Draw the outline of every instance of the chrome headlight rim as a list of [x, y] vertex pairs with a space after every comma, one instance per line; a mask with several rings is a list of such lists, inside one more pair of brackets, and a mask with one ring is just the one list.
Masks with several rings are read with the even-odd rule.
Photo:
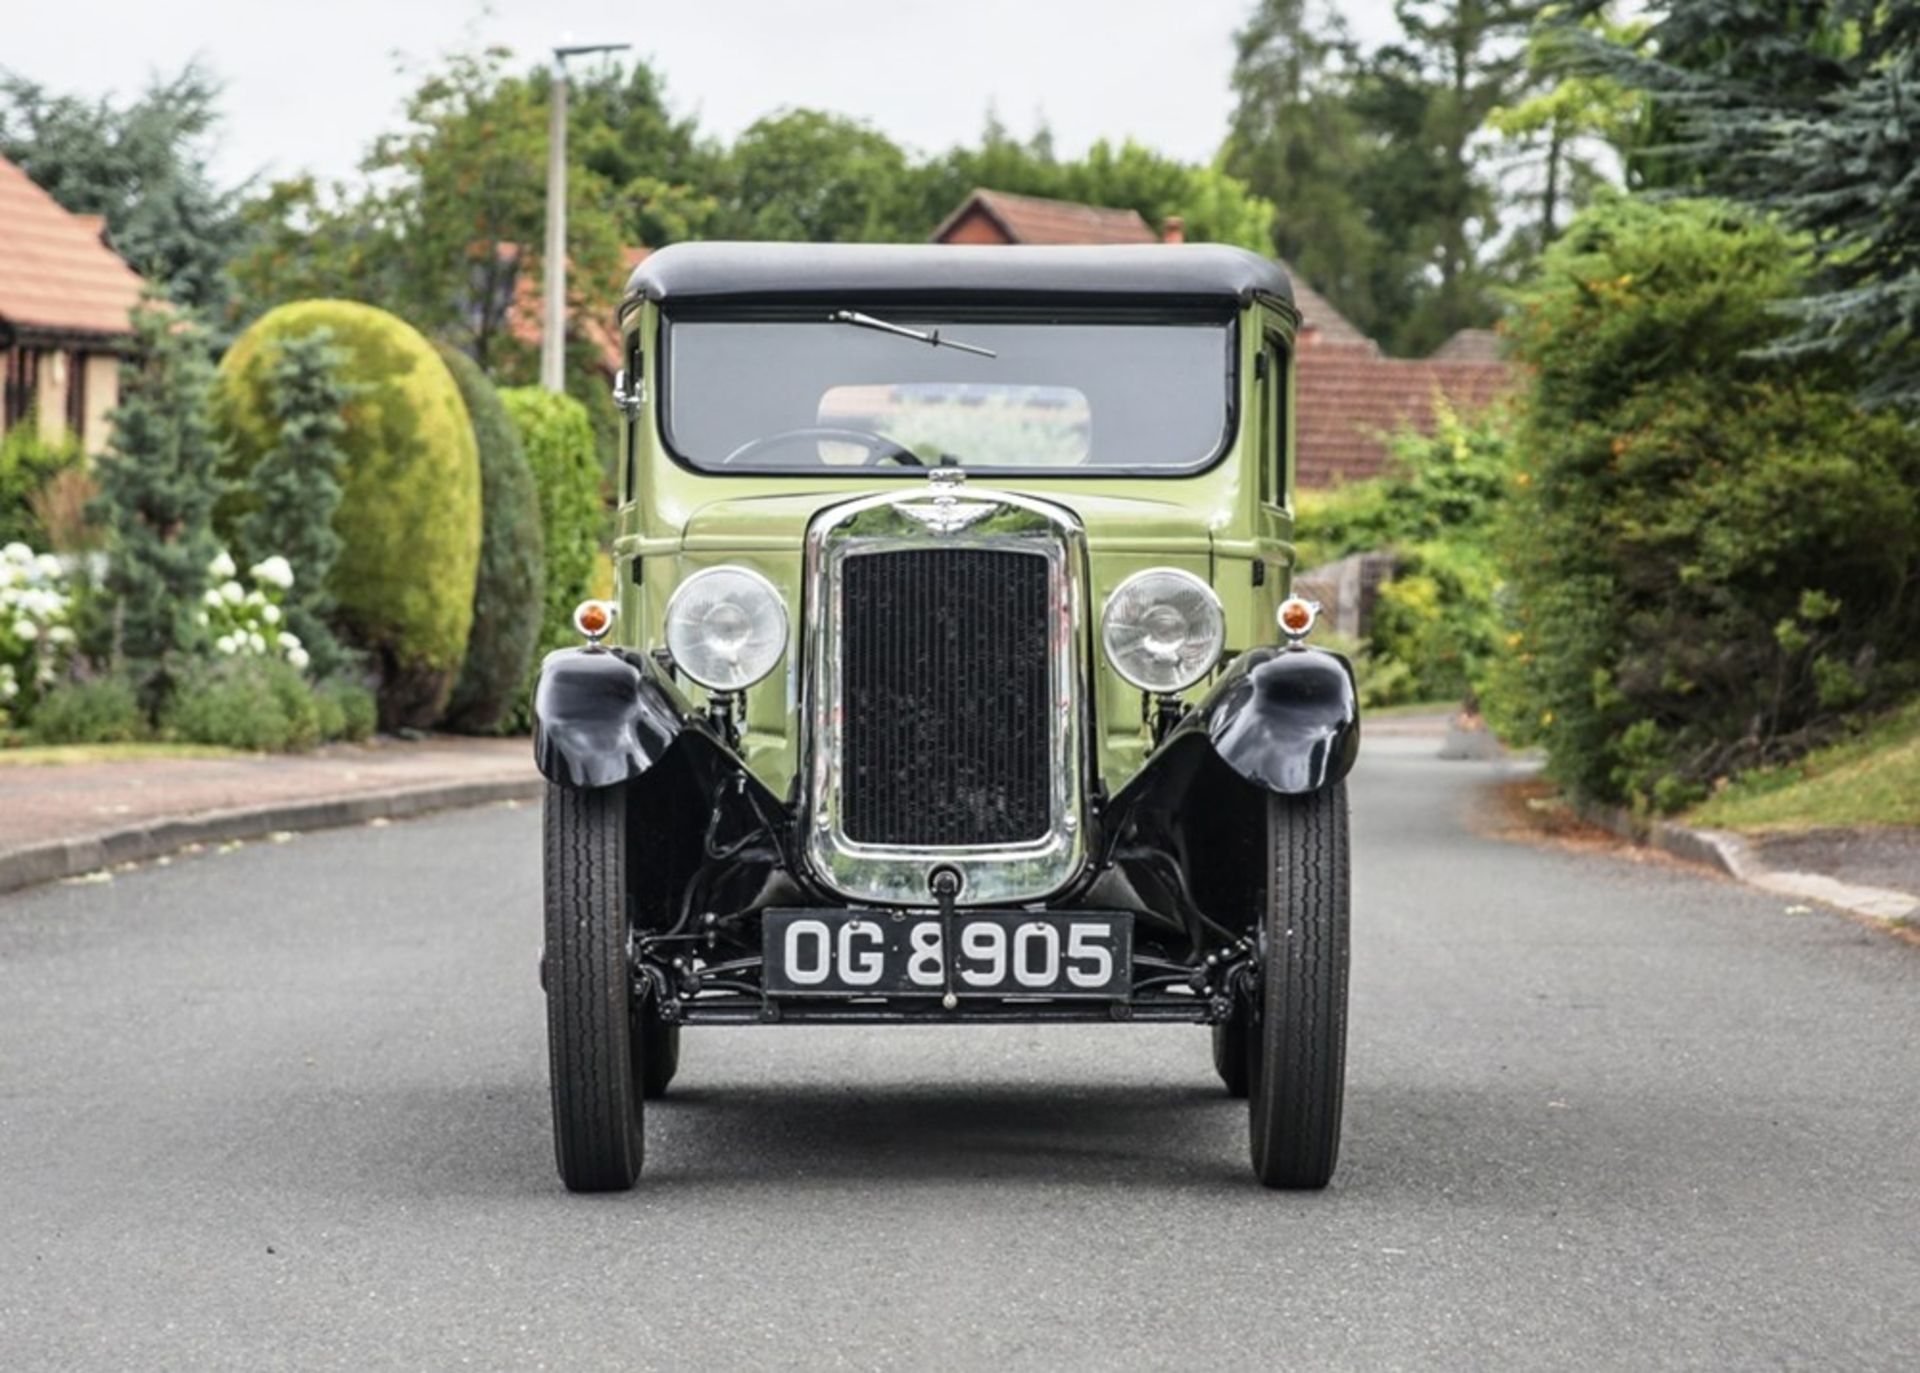
[[[668, 599], [663, 624], [667, 647], [676, 667], [698, 685], [712, 693], [731, 694], [748, 690], [770, 676], [787, 653], [791, 634], [791, 618], [784, 598], [771, 580], [755, 569], [739, 564], [727, 563], [701, 569], [683, 579]], [[757, 672], [731, 681], [712, 680], [701, 674], [676, 645], [676, 626], [680, 624], [688, 596], [704, 583], [720, 576], [741, 577], [765, 596], [772, 607], [778, 622], [777, 646]]]
[[[1132, 573], [1115, 586], [1103, 605], [1100, 620], [1101, 649], [1108, 665], [1130, 686], [1151, 695], [1176, 695], [1202, 682], [1217, 666], [1225, 648], [1225, 616], [1223, 604], [1211, 584], [1195, 573], [1176, 567], [1152, 567]], [[1181, 582], [1201, 595], [1209, 608], [1213, 643], [1210, 651], [1199, 664], [1167, 683], [1146, 682], [1127, 669], [1113, 647], [1111, 639], [1115, 611], [1124, 596], [1135, 589], [1137, 583], [1153, 578], [1165, 578]]]

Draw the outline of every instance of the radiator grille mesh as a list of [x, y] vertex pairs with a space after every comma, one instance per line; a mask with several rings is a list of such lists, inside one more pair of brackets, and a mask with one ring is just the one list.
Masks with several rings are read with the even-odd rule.
[[1040, 554], [996, 549], [938, 548], [849, 555], [841, 566], [843, 757], [840, 815], [846, 837], [860, 844], [920, 847], [1008, 844], [1041, 839], [1050, 829], [1049, 561]]

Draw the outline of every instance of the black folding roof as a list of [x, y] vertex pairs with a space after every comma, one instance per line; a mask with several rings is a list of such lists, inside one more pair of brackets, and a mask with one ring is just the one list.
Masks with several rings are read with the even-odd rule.
[[1091, 246], [973, 246], [690, 242], [659, 249], [638, 265], [627, 284], [627, 301], [710, 302], [755, 300], [844, 302], [875, 298], [942, 300], [961, 296], [982, 301], [1048, 299], [1086, 303], [1109, 299], [1248, 302], [1259, 296], [1294, 305], [1291, 283], [1278, 263], [1240, 248], [1214, 244]]

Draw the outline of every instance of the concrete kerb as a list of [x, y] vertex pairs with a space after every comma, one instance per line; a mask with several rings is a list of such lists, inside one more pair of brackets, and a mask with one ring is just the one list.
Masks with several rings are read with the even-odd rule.
[[196, 845], [234, 842], [285, 831], [303, 831], [349, 826], [377, 819], [405, 818], [439, 810], [536, 799], [544, 792], [545, 782], [538, 777], [441, 783], [307, 801], [282, 802], [169, 819], [66, 840], [53, 841], [0, 854], [0, 894], [132, 863], [146, 861]]
[[1821, 874], [1767, 868], [1744, 837], [1729, 832], [1692, 828], [1665, 821], [1647, 821], [1618, 808], [1577, 801], [1572, 808], [1585, 820], [1629, 840], [1685, 861], [1711, 867], [1742, 883], [1781, 895], [1816, 901], [1877, 924], [1908, 921], [1920, 914], [1920, 896], [1897, 890], [1849, 883]]

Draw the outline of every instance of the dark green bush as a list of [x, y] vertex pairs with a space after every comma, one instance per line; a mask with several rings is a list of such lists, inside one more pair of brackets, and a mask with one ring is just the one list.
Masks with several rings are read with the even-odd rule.
[[544, 543], [536, 485], [516, 428], [491, 383], [470, 357], [446, 346], [440, 351], [462, 393], [477, 441], [482, 487], [482, 546], [474, 595], [473, 624], [465, 658], [445, 714], [445, 727], [470, 734], [495, 730], [508, 711], [527, 674], [541, 628], [544, 609]]
[[[390, 727], [428, 727], [438, 720], [462, 664], [471, 626], [481, 533], [481, 486], [474, 436], [458, 387], [432, 346], [408, 324], [373, 306], [321, 299], [283, 305], [254, 322], [220, 364], [219, 425], [234, 453], [234, 475], [243, 478], [280, 440], [272, 374], [282, 339], [306, 336], [323, 327], [344, 356], [339, 379], [353, 388], [339, 445], [346, 453], [341, 502], [333, 520], [342, 542], [329, 579], [336, 620], [347, 644], [365, 650], [378, 675], [382, 721]], [[232, 528], [249, 513], [244, 493], [221, 517]]]
[[91, 744], [135, 742], [149, 737], [148, 720], [134, 683], [120, 676], [65, 683], [54, 687], [36, 704], [29, 722], [33, 737], [46, 744]]
[[1645, 202], [1616, 198], [1585, 212], [1545, 257], [1510, 329], [1535, 378], [1518, 437], [1520, 468], [1501, 539], [1514, 616], [1512, 657], [1497, 667], [1489, 707], [1509, 733], [1542, 739], [1558, 777], [1586, 794], [1663, 811], [1683, 807], [1734, 771], [1791, 757], [1834, 733], [1849, 710], [1888, 704], [1914, 685], [1920, 653], [1920, 433], [1853, 405], [1854, 380], [1832, 364], [1757, 355], [1784, 327], [1776, 306], [1796, 291], [1803, 262], [1799, 245], [1773, 225], [1711, 202]]
[[296, 669], [281, 661], [260, 657], [245, 657], [195, 665], [180, 678], [162, 715], [162, 728], [180, 741], [267, 752], [304, 751], [322, 741], [322, 711], [314, 689]]
[[377, 700], [373, 692], [361, 683], [336, 678], [319, 684], [315, 692], [321, 715], [321, 732], [323, 740], [361, 742], [373, 736], [378, 724]]
[[573, 608], [590, 593], [604, 515], [592, 426], [586, 410], [578, 401], [531, 386], [501, 390], [500, 397], [517, 429], [533, 475], [539, 501], [545, 559], [544, 607], [538, 646], [511, 708], [510, 725], [526, 728], [533, 675], [546, 652], [576, 641], [571, 621]]

